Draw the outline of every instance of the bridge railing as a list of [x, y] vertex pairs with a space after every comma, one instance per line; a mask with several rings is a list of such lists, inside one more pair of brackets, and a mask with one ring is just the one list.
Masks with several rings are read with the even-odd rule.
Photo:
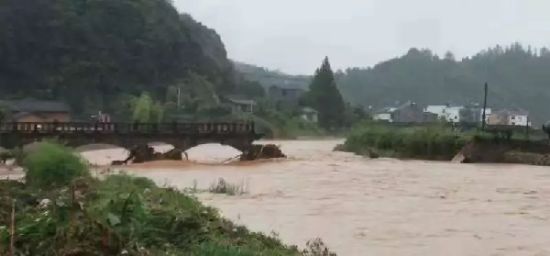
[[254, 123], [250, 122], [220, 123], [98, 123], [76, 122], [21, 122], [13, 123], [0, 123], [0, 133], [33, 133], [56, 134], [87, 133], [120, 134], [242, 134], [255, 133], [255, 128]]

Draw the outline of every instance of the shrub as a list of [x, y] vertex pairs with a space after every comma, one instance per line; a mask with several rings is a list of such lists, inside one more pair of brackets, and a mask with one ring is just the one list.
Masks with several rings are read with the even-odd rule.
[[82, 160], [68, 149], [60, 145], [51, 143], [44, 143], [39, 145], [37, 150], [27, 155], [23, 161], [23, 166], [26, 171], [26, 182], [31, 186], [47, 188], [63, 186], [69, 184], [74, 178], [84, 176], [89, 176], [89, 172], [86, 166]]
[[318, 238], [307, 242], [306, 246], [307, 248], [303, 251], [302, 255], [305, 256], [336, 256], [336, 253], [331, 252], [321, 239]]
[[396, 156], [406, 158], [416, 158], [440, 160], [450, 160], [465, 144], [471, 136], [456, 132], [449, 128], [440, 126], [428, 127], [396, 127], [373, 124], [369, 124], [354, 131], [347, 139], [344, 148], [347, 151], [354, 152], [360, 154], [368, 154], [373, 150], [386, 156]]
[[238, 184], [232, 184], [227, 182], [222, 178], [221, 178], [216, 182], [210, 185], [209, 192], [211, 193], [232, 195], [230, 196], [246, 194], [247, 192], [244, 183]]

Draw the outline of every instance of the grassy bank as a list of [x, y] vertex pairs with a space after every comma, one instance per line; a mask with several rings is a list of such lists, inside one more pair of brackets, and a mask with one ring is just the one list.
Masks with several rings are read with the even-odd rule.
[[108, 176], [102, 181], [91, 177], [85, 165], [67, 150], [57, 145], [48, 144], [25, 158], [26, 182], [12, 181], [0, 181], [0, 255], [209, 255], [213, 256], [254, 255], [331, 255], [325, 247], [316, 242], [306, 251], [299, 251], [296, 247], [283, 245], [278, 239], [261, 234], [252, 232], [221, 217], [217, 210], [204, 206], [194, 198], [176, 189], [158, 187], [151, 180], [121, 175]]
[[362, 125], [354, 130], [347, 138], [342, 150], [364, 155], [371, 155], [389, 157], [426, 159], [431, 160], [450, 160], [467, 142], [472, 136], [462, 133], [456, 132], [449, 128], [444, 126], [418, 127], [397, 127], [371, 123]]

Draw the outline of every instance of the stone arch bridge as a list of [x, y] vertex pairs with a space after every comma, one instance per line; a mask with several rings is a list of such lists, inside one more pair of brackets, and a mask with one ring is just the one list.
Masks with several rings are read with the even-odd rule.
[[54, 122], [50, 123], [0, 123], [0, 146], [9, 149], [19, 147], [46, 139], [53, 139], [67, 146], [76, 147], [93, 144], [109, 144], [118, 146], [128, 149], [141, 145], [145, 145], [155, 142], [162, 142], [172, 145], [177, 149], [184, 151], [201, 144], [214, 143], [231, 146], [241, 151], [245, 152], [251, 148], [253, 141], [260, 139], [262, 135], [256, 133], [254, 123], [250, 122], [204, 123], [103, 123], [69, 122], [65, 123]]

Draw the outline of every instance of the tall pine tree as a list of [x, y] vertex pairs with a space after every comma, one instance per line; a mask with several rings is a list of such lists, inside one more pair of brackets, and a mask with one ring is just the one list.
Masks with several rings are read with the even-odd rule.
[[326, 57], [323, 62], [320, 68], [316, 70], [315, 75], [310, 85], [310, 90], [306, 96], [306, 104], [311, 107], [319, 111], [319, 123], [321, 127], [330, 130], [336, 129], [342, 127], [345, 123], [345, 104], [342, 96], [337, 88], [333, 72], [330, 65], [328, 57]]

